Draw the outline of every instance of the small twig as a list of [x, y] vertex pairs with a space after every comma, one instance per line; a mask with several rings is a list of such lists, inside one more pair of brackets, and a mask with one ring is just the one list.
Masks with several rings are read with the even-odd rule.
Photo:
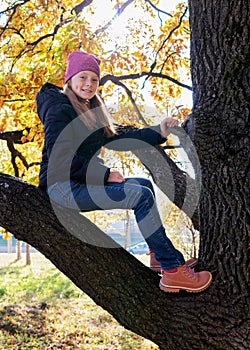
[[149, 0], [145, 0], [145, 2], [150, 4], [150, 6], [154, 8], [154, 9], [159, 13], [157, 14], [162, 13], [171, 17], [173, 16], [169, 13], [158, 8]]
[[8, 19], [7, 23], [6, 24], [3, 28], [1, 28], [2, 30], [0, 34], [0, 38], [1, 37], [5, 30], [8, 29], [8, 25], [11, 21], [16, 12], [17, 8], [21, 6], [30, 1], [31, 0], [23, 0], [23, 2], [17, 2], [13, 4], [3, 11], [0, 12], [0, 16], [2, 15], [6, 15], [8, 12], [13, 10], [13, 11]]

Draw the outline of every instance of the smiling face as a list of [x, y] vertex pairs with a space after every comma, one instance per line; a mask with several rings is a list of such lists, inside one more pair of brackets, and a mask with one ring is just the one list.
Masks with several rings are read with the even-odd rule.
[[83, 99], [91, 99], [96, 93], [98, 88], [99, 82], [99, 80], [97, 74], [91, 71], [82, 71], [74, 75], [71, 79], [71, 87], [75, 94]]

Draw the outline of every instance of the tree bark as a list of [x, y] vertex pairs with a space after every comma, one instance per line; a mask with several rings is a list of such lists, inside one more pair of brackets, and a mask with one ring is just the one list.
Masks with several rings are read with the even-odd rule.
[[249, 225], [250, 197], [249, 193], [250, 165], [249, 155], [250, 147], [249, 133], [250, 91], [250, 50], [249, 45], [250, 27], [249, 23], [250, 7], [249, 1], [240, 1], [234, 4], [229, 1], [208, 1], [205, 6], [203, 2], [192, 0], [190, 4], [191, 39], [192, 59], [192, 72], [194, 96], [194, 106], [191, 118], [195, 129], [193, 140], [200, 159], [202, 178], [202, 193], [200, 206], [201, 214], [201, 230], [207, 233], [202, 235], [201, 246], [202, 255], [207, 257], [214, 269], [219, 267], [220, 291], [223, 295], [226, 288], [237, 294], [245, 295], [249, 293]]
[[31, 259], [30, 250], [30, 246], [27, 242], [26, 245], [26, 265], [31, 265]]
[[[219, 304], [231, 301], [232, 307], [238, 303], [242, 305], [242, 314], [236, 322], [246, 333], [242, 335], [242, 341], [238, 343], [233, 341], [228, 348], [243, 349], [250, 345], [249, 335], [250, 323], [248, 319], [250, 298], [250, 268], [249, 264], [250, 248], [250, 170], [249, 154], [250, 150], [249, 127], [250, 101], [250, 49], [249, 45], [250, 29], [249, 17], [250, 13], [250, 1], [206, 1], [190, 0], [191, 52], [191, 66], [194, 100], [193, 112], [190, 118], [192, 125], [192, 139], [196, 147], [200, 160], [202, 179], [202, 189], [200, 201], [200, 220], [201, 240], [200, 255], [209, 262], [209, 266], [214, 276], [214, 285], [215, 289], [214, 302]], [[241, 322], [244, 317], [247, 321], [244, 326]], [[214, 332], [219, 336], [220, 330]], [[216, 308], [214, 315], [218, 315]]]

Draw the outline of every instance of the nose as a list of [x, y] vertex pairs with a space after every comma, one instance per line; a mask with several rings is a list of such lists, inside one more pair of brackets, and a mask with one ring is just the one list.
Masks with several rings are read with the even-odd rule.
[[86, 85], [89, 86], [91, 85], [91, 79], [88, 78], [86, 81]]

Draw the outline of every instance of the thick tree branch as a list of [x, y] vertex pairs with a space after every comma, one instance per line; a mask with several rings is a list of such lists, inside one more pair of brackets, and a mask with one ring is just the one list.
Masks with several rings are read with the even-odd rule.
[[153, 72], [149, 71], [150, 72], [144, 72], [140, 73], [130, 74], [119, 76], [115, 76], [111, 74], [108, 74], [101, 78], [100, 82], [100, 86], [103, 86], [107, 81], [111, 81], [115, 84], [123, 80], [127, 80], [131, 79], [131, 80], [135, 79], [139, 79], [146, 76], [147, 77], [155, 77], [159, 78], [166, 79], [178, 85], [191, 91], [192, 91], [192, 87], [183, 83], [182, 83], [175, 79], [167, 75], [160, 73]]
[[[23, 138], [25, 132], [28, 133], [30, 132], [31, 128], [27, 127], [25, 129], [12, 131], [11, 132], [5, 131], [7, 132], [0, 132], [0, 139], [3, 140], [10, 140], [14, 143], [21, 144], [23, 144], [22, 140], [22, 136]], [[31, 141], [33, 141], [32, 139]]]
[[[200, 349], [217, 349], [223, 338], [214, 333], [215, 342], [210, 345], [206, 329], [214, 330], [214, 323], [219, 320], [219, 330], [229, 329], [227, 336], [237, 337], [235, 344], [239, 344], [240, 336], [249, 323], [248, 313], [243, 313], [242, 305], [237, 298], [232, 305], [232, 296], [225, 293], [223, 300], [218, 301], [218, 281], [215, 280], [208, 290], [200, 294], [188, 293], [163, 293], [158, 286], [160, 277], [119, 246], [87, 219], [77, 212], [53, 205], [53, 210], [46, 194], [29, 184], [11, 176], [0, 173], [0, 225], [18, 239], [31, 245], [39, 251], [46, 257], [78, 287], [91, 297], [95, 302], [115, 317], [119, 323], [128, 329], [156, 343], [161, 350], [183, 349], [195, 349], [198, 338]], [[247, 333], [244, 339], [246, 345], [241, 348], [247, 350]], [[169, 327], [159, 327], [163, 320]], [[226, 338], [223, 344], [226, 350], [228, 342]], [[62, 225], [63, 221], [67, 223], [67, 227]], [[202, 325], [206, 330], [201, 332]], [[239, 318], [241, 327], [239, 331]]]
[[[201, 319], [209, 312], [209, 300], [213, 291], [212, 287], [205, 293], [198, 295], [189, 294], [179, 295], [163, 293], [158, 287], [159, 276], [146, 267], [112, 240], [87, 219], [77, 212], [59, 207], [55, 207], [57, 218], [53, 212], [48, 197], [42, 192], [33, 186], [7, 175], [0, 174], [0, 226], [4, 227], [18, 239], [28, 243], [37, 249], [43, 254], [61, 271], [96, 302], [110, 313], [125, 327], [155, 342], [163, 349], [166, 343], [174, 349], [176, 345], [181, 349], [183, 328], [185, 331], [185, 343], [193, 341], [195, 329], [194, 325], [195, 321], [192, 318], [192, 328], [187, 333], [187, 321], [190, 317], [190, 306], [195, 299], [195, 314], [198, 306]], [[158, 326], [163, 319], [172, 326], [166, 328]], [[70, 232], [61, 223], [63, 218], [67, 222]], [[226, 306], [219, 306], [221, 314], [227, 311]], [[173, 318], [178, 313], [178, 322], [172, 322]], [[207, 341], [200, 333], [200, 341]], [[197, 327], [197, 337], [200, 331]], [[197, 322], [200, 322], [200, 318], [196, 318]]]
[[199, 216], [198, 209], [200, 189], [198, 181], [192, 178], [185, 172], [180, 169], [175, 163], [165, 152], [161, 147], [158, 146], [150, 149], [141, 149], [133, 152], [140, 160], [150, 173], [153, 179], [156, 184], [168, 198], [172, 202], [178, 207], [192, 220], [193, 225], [196, 230], [199, 230]]

